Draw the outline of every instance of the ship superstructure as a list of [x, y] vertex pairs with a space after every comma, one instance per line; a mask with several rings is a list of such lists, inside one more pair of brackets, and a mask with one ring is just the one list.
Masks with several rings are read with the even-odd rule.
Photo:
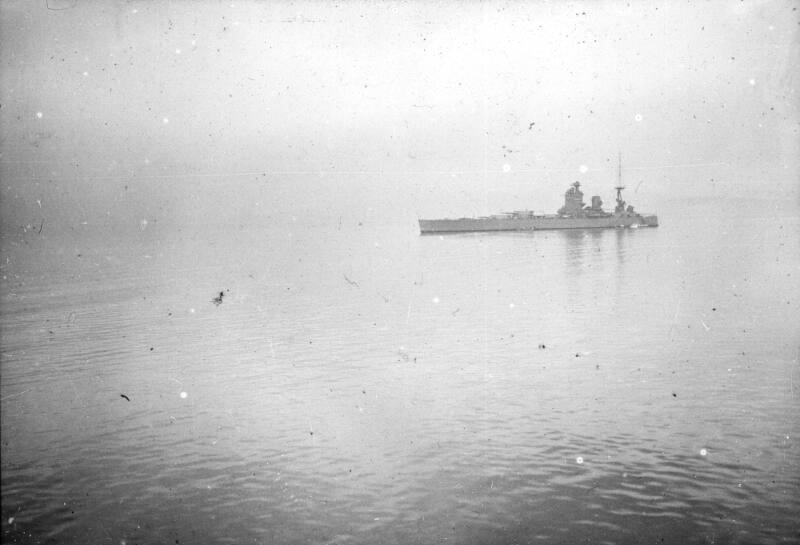
[[439, 233], [494, 231], [523, 231], [563, 229], [626, 228], [649, 227], [659, 226], [657, 216], [653, 214], [644, 215], [635, 211], [633, 206], [627, 204], [622, 198], [622, 191], [625, 187], [620, 184], [616, 186], [616, 205], [613, 213], [602, 209], [603, 202], [599, 196], [592, 196], [590, 205], [584, 204], [580, 181], [575, 181], [565, 193], [565, 203], [556, 214], [536, 214], [532, 211], [524, 210], [483, 217], [471, 218], [419, 220], [421, 234]]

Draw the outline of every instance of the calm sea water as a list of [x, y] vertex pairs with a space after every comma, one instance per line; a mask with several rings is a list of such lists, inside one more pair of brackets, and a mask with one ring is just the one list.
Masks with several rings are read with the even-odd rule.
[[[4, 237], [2, 296], [2, 536], [6, 543], [709, 543], [779, 543], [800, 541], [800, 387], [798, 309], [800, 302], [800, 222], [796, 216], [693, 204], [660, 211], [659, 229], [419, 236], [414, 223], [308, 225], [289, 220], [266, 227], [148, 229], [109, 238], [90, 225], [74, 237], [29, 233]], [[223, 290], [222, 305], [211, 302]]]

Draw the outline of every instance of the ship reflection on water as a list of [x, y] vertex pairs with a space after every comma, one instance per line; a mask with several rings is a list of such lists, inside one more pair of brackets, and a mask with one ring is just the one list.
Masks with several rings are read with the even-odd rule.
[[592, 268], [597, 272], [607, 272], [607, 255], [611, 246], [616, 256], [619, 265], [625, 260], [625, 247], [627, 238], [636, 235], [629, 230], [623, 229], [606, 230], [602, 229], [576, 229], [574, 230], [565, 230], [554, 233], [538, 233], [538, 236], [549, 236], [556, 237], [564, 242], [566, 262], [570, 269]]

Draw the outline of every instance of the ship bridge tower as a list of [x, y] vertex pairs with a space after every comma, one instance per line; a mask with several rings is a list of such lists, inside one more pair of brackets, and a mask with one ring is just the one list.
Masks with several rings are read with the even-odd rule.
[[615, 187], [616, 192], [616, 203], [615, 212], [619, 213], [624, 211], [626, 204], [621, 195], [623, 190], [625, 189], [625, 186], [619, 185]]
[[572, 185], [565, 193], [565, 204], [558, 212], [559, 215], [572, 216], [582, 216], [584, 207], [585, 205], [583, 201], [583, 192], [580, 191], [580, 182], [576, 181]]

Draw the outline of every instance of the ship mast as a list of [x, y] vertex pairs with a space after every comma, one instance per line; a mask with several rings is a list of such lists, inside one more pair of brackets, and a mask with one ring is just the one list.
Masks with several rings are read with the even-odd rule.
[[619, 211], [624, 210], [625, 203], [622, 199], [621, 194], [622, 190], [626, 188], [622, 185], [621, 172], [621, 152], [618, 152], [618, 185], [615, 187], [616, 191], [616, 201], [617, 205], [616, 210]]

